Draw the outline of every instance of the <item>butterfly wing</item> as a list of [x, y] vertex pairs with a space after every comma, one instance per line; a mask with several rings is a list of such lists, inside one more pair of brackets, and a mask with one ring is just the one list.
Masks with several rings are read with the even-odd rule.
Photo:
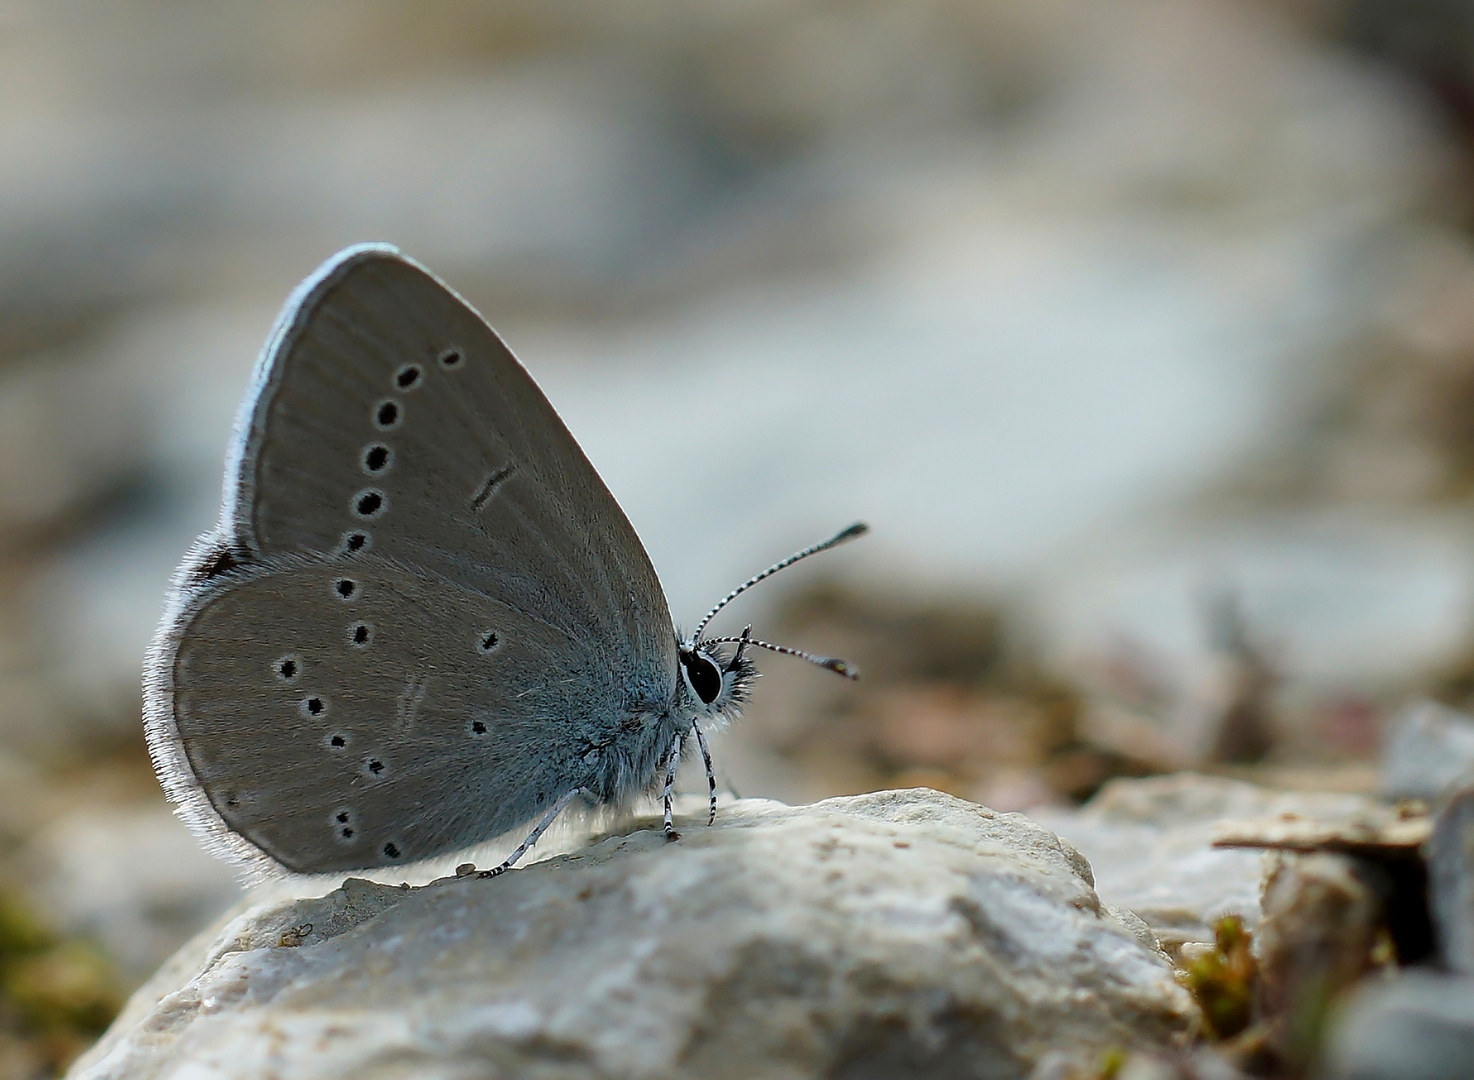
[[674, 632], [658, 578], [626, 517], [531, 378], [480, 317], [434, 277], [388, 247], [351, 248], [326, 264], [289, 302], [258, 367], [256, 386], [243, 407], [220, 526], [182, 566], [148, 664], [146, 692], [148, 738], [161, 778], [184, 816], [230, 855], [306, 873], [386, 865], [455, 850], [506, 831], [588, 775], [590, 755], [669, 707], [676, 671]]

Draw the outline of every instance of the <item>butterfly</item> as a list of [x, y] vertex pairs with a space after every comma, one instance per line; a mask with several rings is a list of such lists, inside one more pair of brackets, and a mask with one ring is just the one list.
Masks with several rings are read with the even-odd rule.
[[227, 456], [220, 519], [187, 553], [171, 583], [144, 672], [145, 730], [157, 776], [180, 816], [218, 853], [258, 873], [317, 874], [406, 864], [455, 852], [532, 823], [532, 832], [488, 877], [510, 868], [571, 802], [615, 807], [660, 792], [669, 837], [674, 773], [692, 739], [706, 761], [712, 821], [717, 791], [705, 732], [737, 716], [754, 680], [753, 648], [795, 655], [854, 679], [852, 665], [741, 635], [704, 638], [710, 620], [737, 595], [786, 566], [866, 532], [859, 523], [770, 567], [730, 593], [685, 637], [676, 632], [656, 571], [626, 516], [533, 379], [481, 316], [431, 273], [387, 244], [364, 244], [342, 250], [291, 295], [256, 365]]

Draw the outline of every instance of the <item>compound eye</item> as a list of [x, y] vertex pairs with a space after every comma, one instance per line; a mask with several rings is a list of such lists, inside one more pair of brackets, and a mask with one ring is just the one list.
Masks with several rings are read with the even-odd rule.
[[703, 655], [694, 652], [681, 654], [681, 659], [690, 685], [702, 702], [709, 705], [719, 696], [722, 686], [722, 679], [720, 671], [712, 661]]

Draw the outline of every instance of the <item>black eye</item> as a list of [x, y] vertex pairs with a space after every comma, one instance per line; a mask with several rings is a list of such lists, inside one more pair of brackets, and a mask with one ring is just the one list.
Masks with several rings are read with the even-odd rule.
[[704, 704], [711, 704], [718, 696], [722, 687], [721, 673], [712, 661], [697, 653], [683, 653], [681, 657], [688, 680], [698, 696]]

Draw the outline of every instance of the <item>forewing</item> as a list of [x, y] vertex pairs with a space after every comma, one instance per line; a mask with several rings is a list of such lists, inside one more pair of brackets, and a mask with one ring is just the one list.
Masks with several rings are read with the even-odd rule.
[[485, 321], [440, 281], [390, 248], [367, 247], [346, 251], [309, 281], [283, 316], [257, 375], [259, 389], [243, 428], [230, 516], [239, 542], [261, 555], [362, 549], [439, 571], [595, 642], [612, 667], [641, 683], [657, 671], [667, 687], [675, 678], [674, 636], [669, 610], [653, 567], [630, 523], [542, 392]]

